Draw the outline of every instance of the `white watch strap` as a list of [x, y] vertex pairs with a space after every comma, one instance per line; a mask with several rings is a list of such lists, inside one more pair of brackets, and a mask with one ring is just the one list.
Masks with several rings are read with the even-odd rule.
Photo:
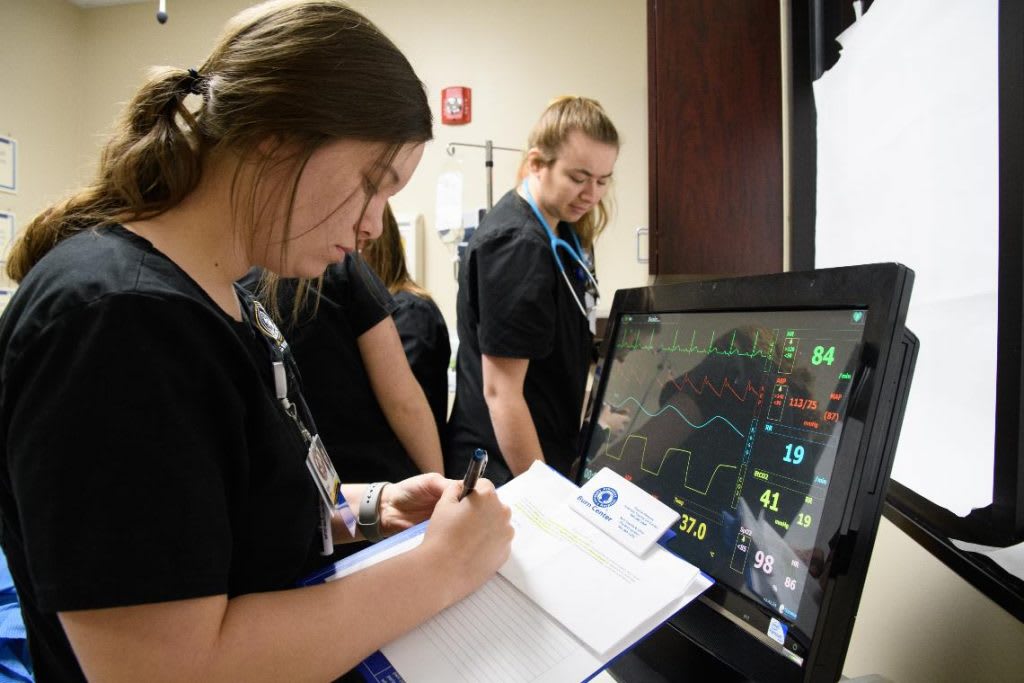
[[388, 482], [375, 482], [367, 486], [360, 500], [357, 521], [358, 527], [365, 538], [373, 543], [383, 538], [380, 527], [381, 494]]

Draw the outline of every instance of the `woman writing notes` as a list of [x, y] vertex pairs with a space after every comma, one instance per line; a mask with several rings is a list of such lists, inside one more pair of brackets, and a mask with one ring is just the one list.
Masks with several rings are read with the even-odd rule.
[[593, 305], [597, 294], [592, 255], [593, 243], [609, 219], [605, 199], [620, 146], [616, 129], [598, 102], [587, 98], [563, 96], [550, 104], [530, 134], [521, 183], [505, 195], [484, 217], [469, 243], [461, 266], [457, 306], [458, 344], [456, 397], [447, 431], [445, 470], [450, 477], [464, 469], [477, 446], [489, 450], [488, 476], [498, 484], [526, 470], [534, 460], [541, 460], [566, 473], [575, 457], [585, 385], [591, 359]]
[[[297, 590], [292, 586], [317, 565], [326, 540], [359, 539], [337, 490], [314, 473], [323, 460], [283, 341], [264, 313], [232, 284], [255, 265], [287, 277], [314, 278], [355, 249], [358, 232], [378, 233], [385, 201], [407, 183], [431, 134], [430, 112], [422, 85], [399, 50], [362, 16], [331, 0], [269, 3], [246, 10], [232, 20], [208, 59], [194, 70], [167, 68], [157, 71], [129, 104], [125, 119], [106, 149], [95, 184], [41, 214], [27, 227], [7, 267], [21, 285], [0, 321], [0, 503], [3, 545], [22, 604], [37, 681], [332, 680], [387, 642], [476, 589], [505, 561], [512, 533], [508, 512], [485, 479], [460, 503], [461, 484], [431, 473], [373, 489], [347, 482], [340, 491], [360, 512], [360, 523], [389, 535], [430, 516], [430, 526], [420, 547], [335, 582]], [[319, 523], [326, 500], [337, 501], [323, 528]]]

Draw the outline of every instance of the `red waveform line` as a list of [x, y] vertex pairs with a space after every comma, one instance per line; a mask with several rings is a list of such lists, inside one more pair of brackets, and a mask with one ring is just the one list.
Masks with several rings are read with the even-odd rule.
[[726, 390], [727, 390], [741, 402], [745, 402], [752, 391], [755, 395], [759, 395], [760, 389], [756, 387], [748, 380], [742, 396], [736, 391], [727, 378], [723, 380], [721, 387], [716, 388], [705, 375], [699, 384], [699, 386], [694, 384], [690, 378], [688, 373], [684, 373], [682, 377], [682, 383], [678, 382], [669, 375], [668, 379], [678, 390], [682, 391], [685, 385], [689, 385], [695, 393], [702, 395], [705, 388], [710, 389], [717, 397], [722, 398]]

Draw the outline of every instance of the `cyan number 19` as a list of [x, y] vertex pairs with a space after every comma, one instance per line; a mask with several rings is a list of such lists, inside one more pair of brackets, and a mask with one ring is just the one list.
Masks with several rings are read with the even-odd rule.
[[786, 445], [786, 454], [784, 457], [784, 462], [796, 464], [800, 464], [803, 459], [805, 450], [803, 446], [790, 443]]

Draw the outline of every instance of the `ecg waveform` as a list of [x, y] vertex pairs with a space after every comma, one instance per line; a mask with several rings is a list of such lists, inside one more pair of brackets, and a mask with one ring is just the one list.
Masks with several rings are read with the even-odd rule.
[[650, 412], [639, 400], [631, 396], [627, 396], [623, 401], [616, 405], [612, 405], [614, 409], [620, 409], [626, 404], [631, 402], [637, 405], [644, 414], [652, 418], [657, 417], [670, 410], [674, 412], [694, 429], [702, 429], [716, 420], [721, 420], [740, 437], [744, 438], [745, 434], [738, 429], [733, 423], [726, 418], [720, 415], [713, 416], [701, 424], [697, 424], [688, 419], [678, 408], [672, 405], [667, 405], [655, 413]]
[[604, 455], [611, 459], [621, 461], [631, 439], [636, 439], [642, 441], [641, 456], [641, 470], [655, 476], [659, 476], [670, 454], [675, 453], [686, 455], [686, 463], [683, 480], [684, 487], [699, 494], [706, 496], [716, 476], [720, 470], [738, 470], [737, 465], [717, 464], [708, 480], [707, 485], [702, 489], [690, 485], [689, 481], [690, 467], [692, 463], [693, 456], [691, 451], [677, 448], [669, 448], [663, 453], [656, 469], [648, 468], [647, 457], [647, 436], [640, 434], [629, 434], [623, 442], [618, 454], [612, 453], [609, 446], [610, 437], [606, 439], [604, 447]]
[[[752, 359], [763, 358], [768, 363], [774, 355], [779, 330], [773, 330], [771, 338], [767, 340], [767, 348], [759, 348], [760, 330], [755, 330], [750, 350], [744, 350], [736, 346], [737, 331], [733, 330], [728, 346], [723, 349], [718, 347], [715, 342], [715, 331], [711, 331], [707, 345], [700, 345], [697, 341], [697, 330], [693, 330], [689, 344], [685, 346], [679, 346], [679, 331], [675, 330], [671, 344], [659, 347], [660, 352], [748, 357]], [[632, 330], [625, 328], [616, 347], [625, 350], [655, 350], [655, 331], [653, 328], [648, 336], [640, 329]]]
[[678, 329], [674, 335], [672, 344], [661, 349], [663, 351], [669, 352], [702, 353], [708, 356], [712, 354], [734, 356], [743, 356], [753, 358], [760, 357], [770, 359], [774, 350], [775, 342], [774, 337], [771, 341], [770, 347], [766, 350], [758, 349], [758, 340], [761, 331], [756, 331], [750, 351], [744, 352], [735, 346], [736, 330], [733, 331], [728, 348], [723, 350], [716, 347], [714, 342], [715, 332], [711, 333], [709, 341], [706, 347], [699, 347], [696, 342], [696, 330], [693, 331], [689, 345], [685, 347], [678, 346]]
[[642, 330], [637, 329], [632, 341], [627, 341], [628, 337], [632, 334], [628, 327], [623, 332], [615, 348], [627, 350], [654, 350], [653, 340], [654, 341], [655, 330], [652, 329], [649, 337], [645, 343], [641, 343]]

